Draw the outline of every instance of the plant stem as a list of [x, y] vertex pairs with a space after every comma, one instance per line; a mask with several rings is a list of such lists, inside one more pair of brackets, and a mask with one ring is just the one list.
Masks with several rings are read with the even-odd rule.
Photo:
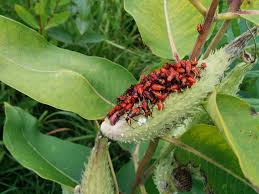
[[146, 152], [142, 159], [138, 165], [137, 171], [136, 174], [135, 182], [132, 189], [132, 194], [134, 194], [137, 187], [138, 186], [141, 184], [142, 180], [142, 175], [145, 169], [146, 165], [148, 165], [149, 164], [156, 149], [159, 141], [158, 137], [157, 139], [151, 140], [148, 147]]
[[108, 151], [108, 160], [111, 171], [112, 176], [114, 181], [115, 191], [116, 194], [120, 194], [119, 188], [116, 176], [114, 170], [110, 154]]
[[220, 0], [212, 0], [210, 7], [206, 15], [203, 26], [203, 30], [200, 33], [197, 39], [192, 52], [190, 59], [192, 60], [196, 60], [199, 55], [200, 55], [202, 47], [204, 44], [206, 40], [213, 22], [215, 13], [216, 12], [219, 1]]
[[168, 0], [164, 0], [164, 14], [166, 22], [166, 25], [168, 37], [171, 50], [172, 54], [172, 58], [174, 58], [177, 62], [180, 61], [180, 60], [176, 47], [173, 37], [172, 33], [171, 28], [169, 17], [168, 10]]
[[199, 1], [201, 0], [189, 0], [192, 5], [204, 16], [206, 16], [207, 11], [206, 7], [202, 4], [203, 3]]
[[[222, 25], [217, 33], [209, 45], [206, 51], [205, 52], [203, 59], [207, 58], [212, 50], [215, 49], [215, 48], [220, 40], [221, 40], [231, 21], [232, 20], [226, 20]], [[232, 0], [231, 5], [230, 3], [229, 10], [230, 12], [235, 11], [239, 8], [242, 2], [242, 0]]]
[[66, 131], [70, 131], [73, 129], [67, 128], [57, 128], [53, 130], [52, 130], [47, 133], [48, 135], [52, 135], [57, 133]]
[[239, 11], [231, 11], [219, 14], [215, 17], [215, 20], [227, 20], [239, 18], [242, 15], [257, 15], [259, 14], [259, 10], [241, 10]]

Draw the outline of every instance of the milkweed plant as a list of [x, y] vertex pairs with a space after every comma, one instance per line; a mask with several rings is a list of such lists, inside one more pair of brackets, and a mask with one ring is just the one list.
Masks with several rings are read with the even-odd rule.
[[[87, 56], [78, 52], [71, 51], [73, 47], [60, 48], [58, 42], [50, 41], [54, 34], [59, 35], [58, 27], [64, 26], [71, 16], [66, 11], [56, 12], [59, 4], [49, 4], [52, 15], [44, 12], [39, 8], [48, 3], [36, 3], [34, 13], [19, 4], [14, 7], [23, 24], [4, 16], [0, 16], [0, 81], [39, 102], [64, 111], [64, 115], [75, 113], [80, 120], [93, 124], [95, 130], [92, 148], [55, 137], [51, 133], [45, 134], [39, 131], [40, 123], [44, 119], [44, 115], [37, 119], [21, 108], [5, 102], [5, 122], [3, 132], [3, 143], [12, 156], [22, 165], [45, 179], [53, 181], [61, 185], [64, 193], [97, 194], [147, 194], [195, 193], [216, 194], [259, 193], [259, 133], [258, 100], [246, 94], [246, 88], [254, 88], [252, 80], [258, 78], [257, 55], [259, 12], [258, 1], [242, 0], [223, 1], [217, 0], [186, 0], [182, 1], [168, 0], [124, 0], [124, 9], [134, 18], [143, 42], [160, 61], [153, 66], [146, 68], [138, 77], [123, 66], [101, 57]], [[117, 168], [114, 164], [115, 155], [110, 153], [113, 145], [117, 145], [131, 155], [126, 163]], [[225, 36], [229, 36], [230, 26], [239, 21], [238, 31], [226, 42], [222, 42]], [[86, 33], [81, 23], [80, 33]]]

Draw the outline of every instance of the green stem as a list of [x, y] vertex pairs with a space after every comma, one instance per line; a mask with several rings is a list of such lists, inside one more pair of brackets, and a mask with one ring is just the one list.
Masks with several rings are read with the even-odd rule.
[[206, 16], [207, 10], [205, 6], [204, 6], [200, 0], [189, 0], [190, 3], [204, 16]]

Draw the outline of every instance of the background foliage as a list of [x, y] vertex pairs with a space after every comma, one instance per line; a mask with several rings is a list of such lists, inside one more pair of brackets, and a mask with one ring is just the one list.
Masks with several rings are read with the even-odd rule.
[[[149, 49], [143, 43], [136, 24], [132, 17], [125, 11], [122, 0], [109, 0], [105, 1], [91, 0], [55, 0], [51, 1], [21, 0], [0, 0], [0, 14], [16, 20], [40, 32], [50, 42], [59, 47], [79, 52], [86, 55], [103, 57], [123, 66], [138, 79], [141, 73], [146, 72], [163, 63], [165, 61], [153, 55]], [[54, 163], [52, 174], [56, 177], [55, 181], [59, 182], [60, 177], [66, 177], [68, 185], [73, 186], [79, 182], [78, 172], [84, 167], [80, 166], [67, 174], [59, 174], [59, 169], [66, 168], [62, 159], [62, 146], [62, 141], [55, 137], [72, 142], [65, 150], [74, 153], [73, 146], [80, 146], [82, 159], [77, 158], [74, 162], [79, 162], [89, 155], [89, 149], [93, 147], [98, 127], [98, 122], [86, 120], [73, 113], [62, 111], [40, 103], [16, 91], [1, 82], [0, 93], [0, 124], [3, 129], [5, 115], [4, 110], [4, 102], [10, 103], [5, 105], [7, 118], [5, 131], [14, 128], [12, 120], [16, 120], [15, 133], [11, 133], [4, 137], [6, 141], [13, 136], [17, 138], [17, 144], [27, 144], [26, 140], [32, 140], [31, 145], [40, 150], [40, 154], [45, 153], [44, 160], [36, 153], [31, 153], [31, 157], [19, 164], [16, 160], [20, 157], [21, 150], [13, 150], [15, 158], [11, 155], [3, 145], [3, 139], [0, 139], [0, 193], [50, 193], [61, 193], [61, 188], [59, 184], [40, 178], [37, 174], [21, 166], [34, 161], [41, 162], [42, 166]], [[129, 192], [127, 185], [132, 185], [134, 180], [133, 165], [130, 159], [131, 147], [113, 142], [110, 146], [110, 152], [122, 191]], [[259, 111], [259, 69], [258, 64], [246, 77], [241, 87], [240, 95]], [[245, 22], [242, 18], [231, 21], [231, 26], [217, 47], [221, 47], [248, 29]], [[60, 161], [53, 161], [55, 157], [45, 151], [49, 148], [47, 144], [37, 145], [37, 138], [48, 138], [54, 149], [60, 149]], [[158, 193], [151, 179], [147, 183], [147, 191], [153, 194]], [[212, 32], [211, 38], [219, 29], [221, 22], [217, 22]], [[138, 2], [126, 0], [126, 9], [130, 10], [130, 5]], [[144, 143], [140, 149], [140, 159], [148, 144]], [[221, 11], [226, 9], [226, 3], [222, 0], [219, 7]], [[190, 45], [181, 46], [184, 52], [190, 50]], [[42, 171], [36, 165], [33, 171], [38, 172]], [[147, 36], [143, 39], [146, 43], [151, 39]], [[11, 151], [13, 146], [11, 143], [7, 145]], [[187, 138], [193, 134], [186, 134], [183, 138]], [[127, 173], [128, 178], [124, 180], [119, 177], [125, 177]], [[195, 29], [190, 29], [191, 33], [195, 33]], [[179, 44], [185, 40], [178, 39]], [[12, 107], [8, 104], [14, 105], [21, 108]], [[4, 131], [0, 130], [1, 138]], [[28, 131], [23, 131], [25, 125]], [[218, 184], [218, 179], [215, 179], [215, 184]], [[52, 137], [44, 135], [49, 133]], [[26, 138], [22, 139], [24, 133]], [[17, 113], [20, 117], [14, 116]], [[160, 50], [154, 52], [160, 53]]]

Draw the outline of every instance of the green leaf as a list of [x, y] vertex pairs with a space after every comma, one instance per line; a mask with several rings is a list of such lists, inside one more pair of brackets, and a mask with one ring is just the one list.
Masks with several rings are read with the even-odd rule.
[[256, 111], [259, 112], [259, 99], [255, 98], [244, 98], [244, 100], [248, 102], [253, 108], [255, 108]]
[[243, 96], [247, 98], [259, 98], [259, 72], [258, 70], [256, 71], [251, 71], [246, 75], [244, 80], [241, 86], [241, 88], [242, 96]]
[[117, 174], [117, 178], [119, 186], [121, 192], [126, 194], [130, 194], [135, 180], [135, 170], [134, 165], [132, 161], [129, 162], [123, 165], [120, 169]]
[[6, 103], [5, 106], [6, 119], [4, 127], [4, 132], [3, 137], [5, 145], [15, 159], [25, 167], [33, 171], [43, 178], [54, 181], [61, 184], [73, 187], [79, 182], [86, 158], [90, 155], [90, 149], [84, 146], [61, 140], [55, 137], [45, 135], [39, 132], [37, 119], [17, 107], [14, 107]]
[[[126, 11], [132, 15], [135, 20], [137, 24], [142, 37], [144, 41], [151, 49], [155, 54], [161, 57], [166, 58], [172, 58], [167, 31], [164, 11], [164, 7], [163, 0], [125, 0], [125, 7]], [[172, 34], [179, 54], [183, 57], [191, 52], [193, 46], [197, 37], [198, 33], [196, 29], [197, 24], [202, 23], [203, 17], [194, 7], [188, 0], [178, 1], [172, 0], [168, 2], [169, 17], [170, 21]], [[209, 4], [212, 1], [206, 0], [202, 0], [205, 6]]]
[[259, 25], [259, 14], [248, 14], [250, 15], [246, 14], [240, 14], [241, 17], [245, 19], [250, 21], [251, 22], [252, 22], [257, 25]]
[[49, 21], [45, 28], [46, 31], [48, 29], [59, 25], [65, 23], [68, 18], [69, 18], [70, 14], [69, 12], [63, 12], [55, 14], [54, 15]]
[[192, 128], [180, 138], [184, 144], [187, 149], [177, 148], [175, 151], [177, 161], [178, 160], [185, 164], [191, 162], [195, 167], [199, 166], [204, 173], [207, 178], [208, 184], [213, 190], [215, 194], [254, 194], [256, 193], [252, 188], [251, 184], [244, 178], [239, 166], [238, 161], [231, 149], [228, 145], [224, 138], [220, 133], [216, 127], [202, 124], [203, 125], [197, 125]]
[[254, 10], [258, 8], [259, 6], [259, 1], [257, 0], [243, 0], [243, 2], [241, 6], [241, 9], [252, 10]]
[[0, 80], [5, 83], [36, 100], [42, 103], [50, 105], [63, 110], [74, 112], [87, 119], [93, 120], [103, 118], [116, 101], [117, 96], [121, 95], [128, 87], [136, 81], [135, 79], [125, 68], [105, 59], [97, 57], [91, 57], [67, 50], [58, 48], [47, 42], [44, 38], [34, 31], [10, 19], [0, 16], [0, 26], [5, 26], [0, 29]]
[[240, 166], [245, 176], [255, 185], [259, 188], [259, 162], [259, 155], [257, 154], [259, 145], [259, 140], [258, 142], [259, 134], [259, 117], [250, 105], [238, 98], [231, 96], [214, 93], [210, 97], [207, 106], [207, 110], [219, 129], [223, 132], [226, 139], [229, 144], [233, 150], [239, 160]]
[[3, 158], [4, 158], [5, 152], [4, 148], [1, 146], [0, 147], [0, 164]]
[[39, 29], [39, 26], [34, 16], [26, 9], [22, 6], [17, 4], [15, 4], [15, 10], [19, 17], [26, 23], [32, 27], [36, 29]]
[[74, 188], [73, 188], [66, 186], [62, 185], [61, 188], [62, 186], [62, 194], [77, 194], [75, 193], [74, 192]]
[[[244, 0], [244, 2], [242, 4], [241, 9], [244, 10], [257, 10], [258, 12], [259, 8], [259, 1], [257, 0]], [[259, 14], [240, 14], [241, 17], [252, 22], [257, 25], [259, 25]]]

